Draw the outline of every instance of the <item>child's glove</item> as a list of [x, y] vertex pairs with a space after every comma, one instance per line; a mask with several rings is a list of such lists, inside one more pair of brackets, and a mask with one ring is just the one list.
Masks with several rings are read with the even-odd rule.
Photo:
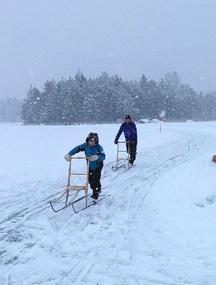
[[89, 157], [89, 161], [94, 161], [98, 160], [99, 156], [97, 155], [92, 155]]
[[70, 161], [71, 157], [69, 153], [65, 155], [64, 158], [66, 161]]

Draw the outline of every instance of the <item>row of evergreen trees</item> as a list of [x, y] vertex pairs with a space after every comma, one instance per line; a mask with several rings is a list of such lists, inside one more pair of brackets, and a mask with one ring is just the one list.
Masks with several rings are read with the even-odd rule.
[[16, 98], [8, 98], [4, 99], [1, 99], [0, 102], [0, 122], [14, 122], [21, 121], [20, 113], [22, 104], [22, 101]]
[[64, 79], [57, 82], [54, 80], [45, 82], [42, 93], [35, 87], [31, 87], [24, 101], [21, 114], [23, 120], [25, 124], [62, 124], [104, 122], [113, 122], [122, 117], [127, 113], [131, 113], [134, 119], [145, 118], [157, 118], [162, 110], [165, 110], [167, 120], [183, 120], [187, 119], [200, 120], [216, 120], [216, 96], [214, 92], [205, 95], [201, 93], [197, 94], [190, 86], [181, 82], [181, 78], [176, 72], [168, 73], [158, 82], [152, 80], [148, 80], [144, 74], [139, 81], [126, 81], [116, 75], [110, 76], [104, 72], [99, 77], [88, 79], [79, 71], [74, 78]]

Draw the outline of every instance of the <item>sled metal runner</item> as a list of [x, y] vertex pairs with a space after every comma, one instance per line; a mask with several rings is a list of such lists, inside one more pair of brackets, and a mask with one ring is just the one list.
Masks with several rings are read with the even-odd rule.
[[[73, 205], [73, 204], [85, 199], [86, 199], [86, 196], [83, 196], [79, 198], [74, 200], [69, 200], [71, 201], [66, 204], [66, 202], [64, 206], [57, 209], [52, 205], [56, 202], [59, 202], [57, 201], [51, 201], [49, 202], [52, 209], [55, 213], [59, 212], [59, 211], [63, 210], [68, 207]], [[89, 195], [88, 193], [87, 198]]]
[[[88, 188], [89, 167], [89, 159], [85, 157], [71, 157], [69, 163], [67, 185], [63, 193], [58, 197], [50, 202], [51, 209], [56, 213], [62, 210], [63, 210], [74, 203], [76, 203], [81, 200], [85, 199], [85, 205], [87, 208]], [[72, 172], [72, 161], [75, 160], [81, 160], [79, 159], [87, 161], [86, 162], [87, 167], [85, 173], [80, 173]], [[72, 182], [72, 177], [75, 176], [81, 176], [85, 176], [85, 184], [83, 185], [73, 185]], [[81, 192], [84, 191], [84, 195], [79, 198], [78, 197], [79, 193]], [[56, 207], [57, 203], [58, 204], [64, 205], [60, 207]]]
[[[112, 166], [112, 170], [115, 171], [121, 168], [127, 169], [126, 170], [130, 168], [129, 165], [130, 151], [130, 147], [129, 145], [128, 150], [126, 150], [120, 149], [120, 144], [126, 144], [126, 142], [124, 141], [119, 141], [117, 144], [117, 149], [116, 160], [115, 165]], [[121, 153], [127, 153], [127, 156], [125, 157], [121, 157], [120, 154]]]
[[83, 199], [78, 199], [78, 200], [71, 203], [72, 208], [75, 214], [76, 212], [76, 214], [92, 206], [96, 205], [101, 201], [110, 196], [111, 195], [102, 195], [96, 200], [89, 201], [91, 202], [86, 205], [79, 208], [80, 207], [76, 207], [76, 204], [80, 204], [78, 203]]

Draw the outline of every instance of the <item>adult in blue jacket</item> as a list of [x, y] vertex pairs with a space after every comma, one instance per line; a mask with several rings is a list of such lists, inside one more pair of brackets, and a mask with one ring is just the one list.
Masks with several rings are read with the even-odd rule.
[[89, 182], [90, 186], [93, 191], [92, 198], [97, 200], [100, 192], [101, 192], [101, 185], [100, 181], [101, 177], [101, 171], [103, 167], [103, 162], [105, 159], [105, 155], [104, 151], [102, 147], [99, 143], [99, 141], [97, 133], [89, 133], [88, 137], [86, 138], [86, 142], [73, 148], [69, 153], [65, 155], [65, 159], [70, 162], [70, 157], [82, 151], [84, 151], [87, 158], [89, 158], [90, 163], [89, 164]]
[[114, 141], [115, 144], [117, 144], [120, 136], [121, 136], [122, 132], [124, 132], [124, 136], [125, 136], [127, 152], [129, 152], [130, 155], [129, 162], [132, 166], [136, 158], [137, 140], [137, 130], [136, 125], [132, 120], [130, 115], [129, 114], [125, 116], [125, 118], [124, 122], [121, 126], [118, 132]]

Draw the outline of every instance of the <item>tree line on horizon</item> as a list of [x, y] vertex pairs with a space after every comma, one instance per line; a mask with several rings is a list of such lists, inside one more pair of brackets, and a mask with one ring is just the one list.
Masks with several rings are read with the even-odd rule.
[[0, 122], [16, 122], [21, 121], [21, 108], [23, 103], [22, 100], [15, 98], [3, 98], [5, 99], [0, 99]]
[[21, 112], [21, 118], [25, 124], [60, 124], [89, 123], [104, 123], [115, 122], [119, 119], [123, 118], [125, 114], [130, 113], [134, 120], [145, 118], [150, 119], [159, 118], [162, 110], [166, 115], [166, 120], [171, 121], [196, 120], [200, 121], [211, 120], [216, 120], [216, 92], [204, 94], [195, 92], [188, 84], [183, 84], [180, 77], [177, 72], [168, 73], [158, 81], [150, 80], [143, 74], [139, 80], [123, 80], [119, 75], [110, 76], [105, 72], [95, 78], [91, 78], [87, 79], [82, 72], [78, 72], [73, 78], [65, 79], [63, 78], [59, 81], [52, 80], [45, 83], [42, 91], [35, 87], [30, 87], [22, 105]]

